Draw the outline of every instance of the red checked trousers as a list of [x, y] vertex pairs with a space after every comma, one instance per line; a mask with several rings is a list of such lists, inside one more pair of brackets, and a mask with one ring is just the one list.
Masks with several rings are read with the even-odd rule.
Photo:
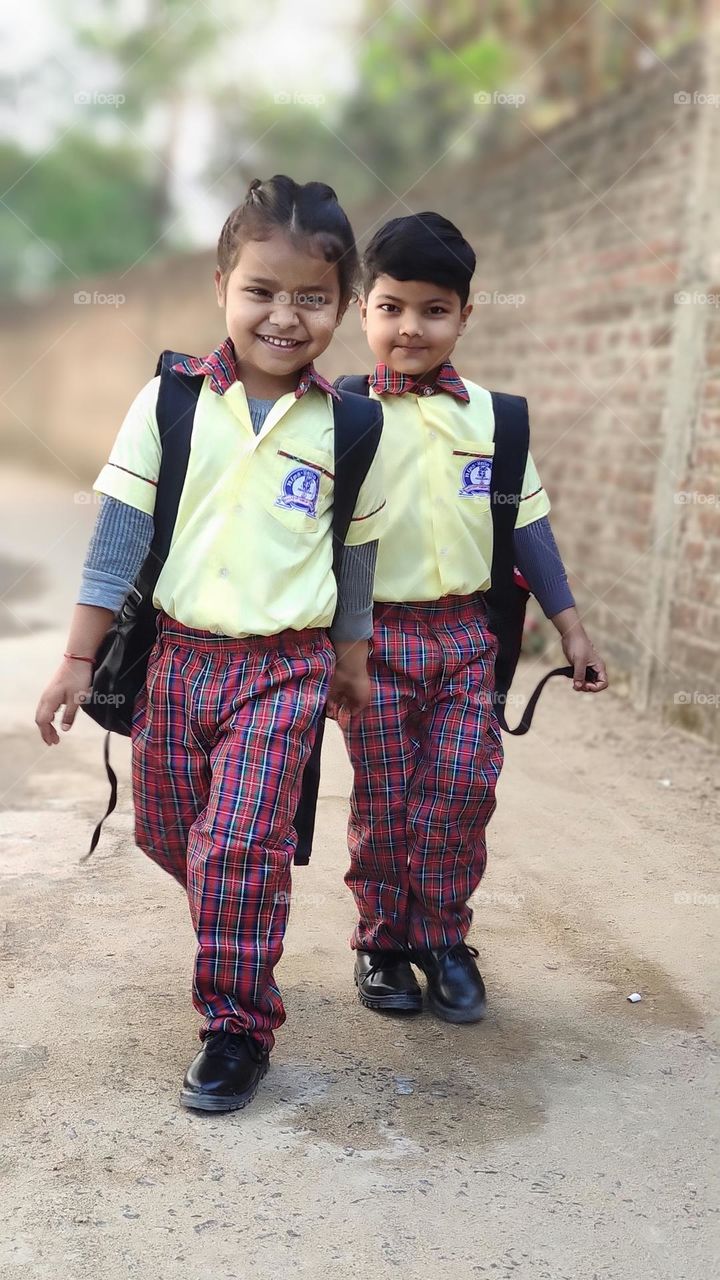
[[211, 1031], [249, 1032], [270, 1049], [274, 1042], [273, 1031], [286, 1020], [273, 969], [281, 956], [289, 906], [292, 860], [296, 842], [293, 820], [299, 798], [302, 770], [309, 754], [334, 665], [334, 652], [325, 630], [317, 629], [237, 640], [187, 628], [161, 612], [145, 690], [136, 705], [132, 729], [132, 762], [136, 841], [146, 853], [185, 887], [198, 943], [193, 982], [193, 1005], [204, 1016], [200, 1037]]
[[497, 640], [488, 630], [484, 599], [480, 596], [450, 597], [431, 603], [376, 606], [371, 671], [373, 691], [371, 706], [357, 718], [341, 714], [340, 720], [355, 774], [349, 825], [350, 868], [345, 878], [360, 914], [351, 944], [359, 949], [439, 948], [464, 939], [473, 916], [467, 902], [481, 880], [486, 864], [485, 828], [495, 808], [495, 788], [504, 757], [500, 733], [491, 704]]

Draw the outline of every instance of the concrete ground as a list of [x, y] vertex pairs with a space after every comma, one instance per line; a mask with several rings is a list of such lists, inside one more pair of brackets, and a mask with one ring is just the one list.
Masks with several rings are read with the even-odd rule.
[[[7, 520], [0, 550], [3, 696], [0, 862], [3, 878], [0, 1062], [1, 1277], [5, 1280], [324, 1278], [354, 1275], [510, 1280], [706, 1280], [716, 1273], [717, 1061], [712, 1036], [718, 986], [717, 759], [704, 746], [635, 716], [617, 696], [581, 697], [564, 685], [547, 693], [529, 738], [509, 741], [486, 877], [478, 894], [472, 936], [488, 986], [490, 1011], [483, 1025], [455, 1029], [425, 1014], [405, 1019], [368, 1013], [355, 1000], [347, 942], [354, 911], [342, 881], [349, 770], [334, 725], [330, 730], [317, 845], [311, 867], [296, 870], [291, 923], [279, 976], [289, 1014], [260, 1093], [248, 1111], [218, 1118], [185, 1112], [178, 1105], [179, 1082], [196, 1047], [196, 1019], [188, 997], [193, 938], [183, 894], [133, 846], [127, 742], [113, 744], [121, 785], [120, 804], [91, 862], [79, 862], [106, 799], [100, 732], [83, 714], [57, 748], [44, 747], [33, 723], [36, 701], [60, 654], [94, 509], [63, 486], [30, 479], [8, 471], [0, 489]], [[529, 688], [539, 668], [524, 668], [517, 688]]]

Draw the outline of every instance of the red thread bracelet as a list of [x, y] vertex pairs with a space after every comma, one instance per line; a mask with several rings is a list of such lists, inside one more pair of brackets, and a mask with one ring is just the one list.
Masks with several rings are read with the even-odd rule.
[[71, 659], [84, 661], [89, 662], [93, 665], [95, 665], [95, 659], [89, 657], [67, 653], [64, 653], [64, 657]]

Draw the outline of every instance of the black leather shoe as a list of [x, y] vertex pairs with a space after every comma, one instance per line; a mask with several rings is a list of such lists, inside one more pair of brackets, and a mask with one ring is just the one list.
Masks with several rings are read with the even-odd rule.
[[484, 984], [474, 959], [479, 953], [462, 942], [448, 948], [418, 951], [414, 954], [414, 961], [424, 972], [427, 978], [428, 1001], [431, 1009], [438, 1017], [452, 1023], [469, 1023], [481, 1020], [486, 1013], [486, 996]]
[[356, 950], [354, 977], [360, 1002], [368, 1009], [413, 1012], [421, 1010], [423, 1002], [421, 989], [409, 963], [408, 954], [402, 951], [378, 950], [369, 952]]
[[240, 1109], [247, 1105], [256, 1094], [260, 1081], [268, 1070], [269, 1054], [258, 1042], [248, 1035], [220, 1031], [209, 1033], [204, 1040], [201, 1049], [188, 1068], [179, 1101], [186, 1107], [205, 1111], [218, 1112]]

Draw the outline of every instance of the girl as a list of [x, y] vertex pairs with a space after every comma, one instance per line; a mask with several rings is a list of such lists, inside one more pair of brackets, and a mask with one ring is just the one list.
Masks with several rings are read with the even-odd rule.
[[[286, 925], [295, 834], [293, 824], [303, 770], [332, 677], [333, 696], [354, 713], [369, 702], [368, 660], [374, 559], [385, 505], [378, 457], [369, 469], [355, 509], [338, 581], [332, 576], [333, 390], [312, 363], [326, 349], [352, 295], [358, 256], [351, 227], [330, 186], [280, 176], [251, 183], [244, 202], [230, 214], [220, 234], [215, 285], [228, 336], [209, 357], [184, 359], [178, 371], [205, 375], [193, 425], [192, 448], [171, 546], [154, 594], [159, 626], [144, 688], [134, 708], [132, 739], [135, 838], [142, 849], [185, 887], [198, 943], [192, 1001], [202, 1016], [202, 1047], [186, 1073], [180, 1101], [189, 1107], [214, 1111], [238, 1109], [253, 1099], [285, 1012], [274, 977]], [[47, 745], [59, 742], [52, 717], [63, 704], [62, 729], [69, 729], [90, 686], [94, 655], [149, 550], [160, 453], [155, 410], [160, 379], [154, 378], [136, 397], [94, 487], [103, 497], [63, 660], [40, 700], [35, 720]]]

